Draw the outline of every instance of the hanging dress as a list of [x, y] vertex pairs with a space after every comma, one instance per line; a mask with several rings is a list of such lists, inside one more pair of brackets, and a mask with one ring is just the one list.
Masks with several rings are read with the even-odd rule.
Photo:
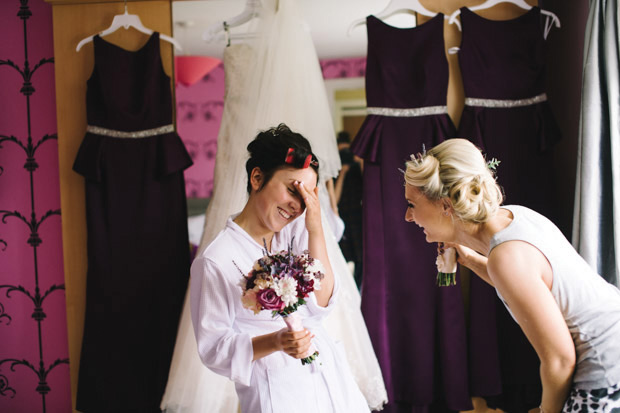
[[[545, 95], [545, 43], [543, 31], [544, 20], [538, 7], [533, 7], [524, 14], [512, 20], [496, 21], [486, 19], [465, 8], [461, 8], [462, 39], [459, 58], [465, 93], [465, 105], [459, 128], [459, 136], [470, 139], [484, 151], [488, 159], [496, 158], [501, 162], [497, 167], [498, 183], [505, 189], [506, 203], [524, 205], [554, 220], [552, 147], [561, 137]], [[470, 302], [470, 339], [471, 385], [472, 395], [485, 397], [489, 406], [512, 412], [523, 412], [540, 405], [541, 388], [538, 357], [519, 327], [510, 316], [492, 288], [474, 275], [471, 279]]]
[[189, 274], [189, 248], [185, 191], [183, 170], [191, 165], [191, 159], [173, 127], [170, 79], [164, 72], [160, 55], [159, 34], [155, 32], [140, 50], [129, 51], [107, 42], [96, 35], [93, 40], [95, 60], [93, 72], [87, 83], [87, 132], [77, 154], [73, 169], [85, 178], [88, 263], [85, 322], [78, 381], [77, 410], [84, 412], [158, 412], [167, 377]]
[[[332, 121], [318, 59], [310, 34], [301, 25], [302, 18], [294, 0], [279, 0], [276, 13], [275, 0], [264, 0], [260, 22], [251, 31], [261, 35], [249, 44], [233, 44], [225, 50], [226, 93], [223, 117], [219, 133], [214, 178], [214, 192], [205, 215], [205, 227], [199, 251], [207, 247], [225, 227], [229, 216], [242, 210], [247, 200], [247, 173], [244, 166], [248, 156], [247, 146], [260, 131], [283, 122], [307, 138], [320, 162], [319, 198], [321, 203], [326, 244], [333, 271], [341, 283], [339, 303], [323, 323], [330, 336], [342, 343], [355, 380], [371, 409], [379, 409], [386, 402], [386, 392], [381, 373], [360, 309], [360, 297], [352, 275], [325, 216], [330, 201], [323, 181], [337, 176], [340, 163]], [[232, 381], [207, 369], [199, 358], [191, 323], [189, 302], [185, 302], [169, 379], [161, 406], [166, 413], [237, 413], [239, 404]]]
[[[234, 211], [240, 211], [247, 200], [245, 191], [246, 173], [242, 156], [249, 141], [236, 134], [235, 129], [245, 121], [241, 116], [246, 88], [246, 80], [253, 56], [252, 48], [246, 44], [232, 44], [224, 50], [225, 89], [224, 108], [218, 137], [214, 178], [214, 192], [205, 215], [205, 226], [202, 236], [202, 245], [210, 243], [225, 226], [229, 215]], [[203, 365], [199, 357], [192, 323], [189, 299], [186, 299], [184, 306], [168, 380], [160, 408], [166, 413], [237, 413], [239, 409], [239, 402], [234, 386], [234, 382], [213, 372]], [[233, 163], [239, 166], [233, 168]]]
[[401, 171], [410, 154], [419, 153], [455, 135], [455, 129], [447, 113], [446, 100], [449, 72], [444, 50], [444, 15], [438, 14], [422, 25], [406, 29], [391, 27], [372, 15], [367, 18], [368, 44], [366, 90], [368, 115], [351, 147], [354, 153], [364, 159], [363, 194], [364, 271], [362, 285], [362, 309], [388, 391], [387, 412], [429, 411], [443, 405], [452, 410], [468, 410], [472, 408], [468, 387], [465, 319], [460, 285], [440, 288], [436, 285], [436, 244], [428, 244], [422, 231], [405, 220], [404, 177]]

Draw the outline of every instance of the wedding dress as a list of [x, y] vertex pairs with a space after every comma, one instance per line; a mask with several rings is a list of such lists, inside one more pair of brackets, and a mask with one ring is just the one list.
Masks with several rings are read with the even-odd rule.
[[[334, 274], [340, 277], [342, 287], [338, 306], [323, 323], [330, 335], [343, 343], [352, 372], [371, 409], [378, 410], [388, 401], [380, 369], [360, 309], [360, 296], [349, 268], [325, 216], [332, 211], [324, 181], [336, 176], [341, 165], [319, 62], [310, 35], [304, 28], [295, 0], [279, 0], [276, 12], [276, 0], [263, 1], [263, 10], [257, 26], [249, 29], [261, 35], [250, 44], [234, 44], [225, 49], [226, 92], [224, 113], [219, 134], [214, 177], [214, 193], [206, 212], [205, 225], [200, 250], [206, 247], [224, 227], [228, 216], [240, 211], [247, 200], [245, 162], [247, 158], [247, 145], [259, 131], [284, 123], [307, 138], [320, 162], [320, 181], [319, 190], [327, 247]], [[212, 372], [202, 365], [198, 355], [189, 313], [189, 305], [186, 299], [169, 377], [161, 408], [167, 413], [238, 413], [238, 400], [232, 382]]]

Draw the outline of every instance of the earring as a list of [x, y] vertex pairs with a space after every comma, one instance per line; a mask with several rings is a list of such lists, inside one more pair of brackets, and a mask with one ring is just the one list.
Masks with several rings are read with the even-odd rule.
[[449, 212], [448, 211], [444, 211], [443, 214], [443, 215], [447, 217], [448, 215], [449, 217]]

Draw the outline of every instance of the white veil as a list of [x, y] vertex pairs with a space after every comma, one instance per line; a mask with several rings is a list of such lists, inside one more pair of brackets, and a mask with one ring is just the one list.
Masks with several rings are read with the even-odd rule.
[[[343, 343], [352, 372], [371, 409], [379, 410], [388, 399], [380, 370], [360, 309], [360, 296], [350, 271], [325, 216], [331, 209], [324, 181], [337, 175], [341, 165], [320, 66], [310, 34], [305, 28], [295, 0], [264, 0], [261, 16], [252, 31], [260, 34], [251, 44], [251, 61], [243, 81], [243, 99], [236, 113], [231, 113], [226, 106], [218, 139], [214, 181], [214, 193], [206, 212], [205, 227], [199, 251], [203, 250], [224, 227], [228, 216], [242, 209], [247, 199], [245, 162], [247, 158], [247, 145], [259, 131], [283, 123], [307, 138], [320, 162], [320, 197], [328, 252], [334, 273], [341, 280], [341, 295], [338, 305], [324, 323], [330, 335]], [[208, 370], [199, 359], [190, 318], [188, 300], [186, 300], [165, 395], [161, 407], [166, 413], [237, 413], [238, 403], [232, 382]], [[227, 100], [232, 87], [227, 81]]]

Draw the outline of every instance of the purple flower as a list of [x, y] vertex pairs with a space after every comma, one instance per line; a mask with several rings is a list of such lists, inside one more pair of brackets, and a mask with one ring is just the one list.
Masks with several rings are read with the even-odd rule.
[[274, 310], [278, 311], [284, 309], [284, 304], [281, 298], [276, 293], [273, 289], [270, 288], [259, 291], [256, 295], [256, 299], [263, 309], [268, 310]]

